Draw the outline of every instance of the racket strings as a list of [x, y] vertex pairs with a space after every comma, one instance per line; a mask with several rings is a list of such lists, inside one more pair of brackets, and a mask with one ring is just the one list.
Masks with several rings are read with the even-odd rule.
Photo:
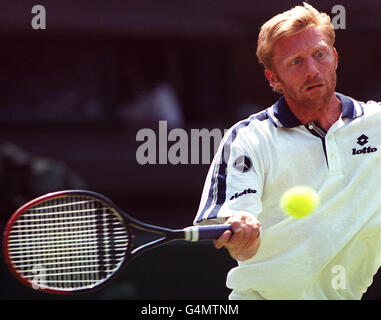
[[113, 210], [99, 200], [84, 196], [66, 196], [47, 200], [35, 206], [22, 213], [11, 228], [8, 246], [10, 258], [14, 266], [23, 277], [39, 288], [47, 288], [63, 290], [75, 290], [92, 287], [106, 280], [118, 269], [124, 258], [125, 253], [130, 243], [129, 235], [120, 218]]

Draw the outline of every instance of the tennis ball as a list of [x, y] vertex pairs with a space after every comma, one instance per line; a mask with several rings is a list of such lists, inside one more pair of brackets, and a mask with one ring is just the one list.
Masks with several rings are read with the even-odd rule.
[[309, 215], [318, 207], [319, 203], [319, 197], [317, 193], [312, 189], [308, 187], [302, 186], [298, 186], [290, 189], [285, 192], [282, 197], [280, 202], [280, 206], [283, 212], [295, 218], [303, 218]]

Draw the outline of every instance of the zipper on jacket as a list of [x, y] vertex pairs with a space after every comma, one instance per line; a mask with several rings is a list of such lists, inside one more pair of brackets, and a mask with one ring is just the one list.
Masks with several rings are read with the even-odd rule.
[[306, 129], [310, 132], [315, 136], [321, 139], [322, 144], [324, 153], [326, 160], [327, 166], [329, 166], [328, 161], [325, 138], [327, 132], [316, 124], [317, 123], [311, 122], [310, 122], [305, 125]]

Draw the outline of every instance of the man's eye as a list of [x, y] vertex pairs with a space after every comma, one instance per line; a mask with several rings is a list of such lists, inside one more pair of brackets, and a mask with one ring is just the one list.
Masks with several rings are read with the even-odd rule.
[[317, 52], [316, 56], [319, 57], [323, 57], [324, 55], [325, 54], [321, 51]]
[[296, 65], [300, 64], [301, 60], [297, 58], [297, 59], [292, 60], [292, 65]]

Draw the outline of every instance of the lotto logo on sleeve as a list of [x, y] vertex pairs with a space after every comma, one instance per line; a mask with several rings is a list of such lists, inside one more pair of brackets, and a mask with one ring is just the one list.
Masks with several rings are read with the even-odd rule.
[[235, 199], [241, 196], [248, 194], [255, 194], [257, 191], [253, 189], [248, 188], [250, 189], [246, 189], [242, 192], [240, 193], [236, 193], [229, 199], [231, 200]]

